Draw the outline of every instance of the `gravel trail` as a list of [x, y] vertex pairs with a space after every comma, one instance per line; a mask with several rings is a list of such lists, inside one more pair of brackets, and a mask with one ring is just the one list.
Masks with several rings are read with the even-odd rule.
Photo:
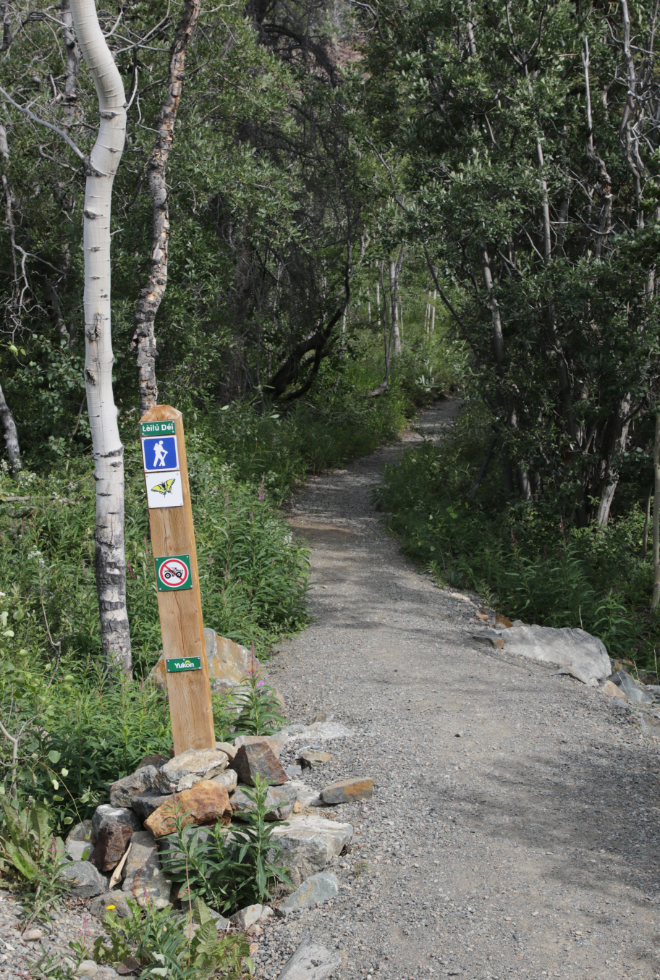
[[[443, 975], [471, 978], [550, 977], [613, 980], [660, 977], [660, 879], [658, 839], [658, 742], [632, 706], [554, 674], [555, 668], [478, 645], [470, 635], [482, 626], [477, 598], [439, 589], [402, 557], [369, 503], [369, 489], [416, 434], [408, 434], [402, 443], [385, 448], [343, 470], [312, 479], [294, 501], [289, 515], [293, 529], [311, 543], [310, 628], [283, 646], [268, 667], [298, 722], [329, 711], [355, 732], [355, 737], [326, 744], [334, 759], [310, 778], [317, 787], [346, 776], [372, 776], [378, 786], [370, 803], [335, 807], [330, 816], [355, 823], [354, 850], [333, 867], [343, 884], [335, 903], [268, 925], [257, 953], [258, 976], [276, 977], [287, 954], [307, 935], [341, 953], [340, 978], [373, 974], [397, 980]], [[456, 403], [445, 402], [421, 414], [420, 426], [428, 437], [438, 436], [456, 412]]]

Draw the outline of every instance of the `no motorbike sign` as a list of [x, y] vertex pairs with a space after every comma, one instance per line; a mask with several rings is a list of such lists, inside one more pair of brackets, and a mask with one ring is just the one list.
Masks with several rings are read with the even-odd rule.
[[188, 589], [192, 588], [192, 580], [189, 555], [155, 558], [157, 587], [159, 591], [167, 591]]

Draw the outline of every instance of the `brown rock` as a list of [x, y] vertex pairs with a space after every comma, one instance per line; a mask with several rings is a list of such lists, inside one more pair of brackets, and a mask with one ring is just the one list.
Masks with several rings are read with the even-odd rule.
[[600, 686], [600, 690], [611, 696], [622, 698], [627, 700], [628, 698], [624, 691], [611, 681], [607, 680]]
[[178, 811], [183, 817], [184, 826], [191, 824], [198, 826], [212, 825], [219, 821], [229, 824], [231, 817], [231, 808], [226, 788], [208, 780], [202, 780], [192, 787], [177, 794], [169, 801], [157, 808], [145, 822], [144, 826], [156, 839], [176, 831], [175, 815]]
[[373, 790], [373, 780], [368, 778], [354, 778], [340, 781], [329, 786], [322, 790], [320, 794], [322, 801], [327, 804], [335, 804], [348, 803], [360, 800], [372, 798]]
[[133, 834], [140, 829], [139, 819], [131, 809], [104, 804], [98, 807], [92, 820], [92, 835], [95, 845], [88, 859], [98, 870], [104, 873], [112, 871], [119, 862], [123, 855]]
[[242, 746], [255, 744], [264, 742], [270, 749], [278, 759], [286, 744], [286, 739], [276, 736], [258, 736], [244, 735], [236, 738], [234, 744], [235, 750], [238, 751]]
[[265, 741], [261, 741], [241, 746], [230, 766], [237, 772], [240, 781], [250, 786], [254, 786], [254, 778], [257, 774], [272, 785], [281, 785], [290, 780], [274, 753]]
[[121, 859], [135, 830], [124, 824], [111, 828], [105, 827], [100, 830], [97, 836], [97, 841], [87, 860], [103, 873], [107, 873], [113, 870]]

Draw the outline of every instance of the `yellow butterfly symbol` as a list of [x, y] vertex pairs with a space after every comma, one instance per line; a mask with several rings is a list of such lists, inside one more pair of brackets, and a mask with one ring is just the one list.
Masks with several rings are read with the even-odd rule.
[[175, 478], [171, 478], [151, 488], [153, 492], [158, 492], [164, 496], [168, 493], [172, 492], [172, 487], [175, 482]]

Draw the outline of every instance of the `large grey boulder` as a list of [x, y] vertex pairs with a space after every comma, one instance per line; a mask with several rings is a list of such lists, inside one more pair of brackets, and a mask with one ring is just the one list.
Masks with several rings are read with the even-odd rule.
[[279, 980], [327, 980], [341, 964], [341, 960], [338, 954], [314, 942], [308, 937], [287, 962], [279, 976]]
[[108, 881], [89, 861], [75, 861], [63, 865], [59, 873], [59, 877], [64, 880], [72, 895], [79, 898], [92, 898], [107, 891]]
[[110, 805], [117, 807], [130, 807], [134, 797], [150, 792], [155, 784], [155, 780], [159, 770], [150, 764], [139, 769], [135, 772], [111, 784], [109, 789]]
[[505, 651], [519, 654], [535, 660], [556, 664], [560, 666], [574, 666], [588, 679], [598, 680], [607, 678], [612, 671], [610, 658], [602, 641], [581, 629], [562, 628], [558, 629], [533, 625], [516, 624], [502, 631]]
[[287, 825], [276, 827], [273, 831], [273, 837], [283, 849], [276, 862], [289, 868], [289, 874], [292, 882], [296, 887], [309, 877], [323, 870], [333, 857], [338, 856], [354, 835], [352, 824], [335, 822], [314, 814], [295, 816], [289, 819]]
[[158, 846], [148, 831], [140, 831], [132, 835], [129, 852], [124, 869], [124, 881], [121, 890], [137, 901], [141, 907], [151, 902], [157, 908], [163, 908], [169, 904], [171, 884], [162, 871], [158, 857]]
[[[253, 665], [258, 669], [260, 665], [248, 649], [226, 638], [219, 636], [213, 629], [205, 628], [204, 632], [209, 679], [212, 692], [217, 693], [232, 689], [244, 683], [247, 674]], [[167, 680], [165, 656], [162, 652], [148, 679], [163, 691], [167, 691]]]

